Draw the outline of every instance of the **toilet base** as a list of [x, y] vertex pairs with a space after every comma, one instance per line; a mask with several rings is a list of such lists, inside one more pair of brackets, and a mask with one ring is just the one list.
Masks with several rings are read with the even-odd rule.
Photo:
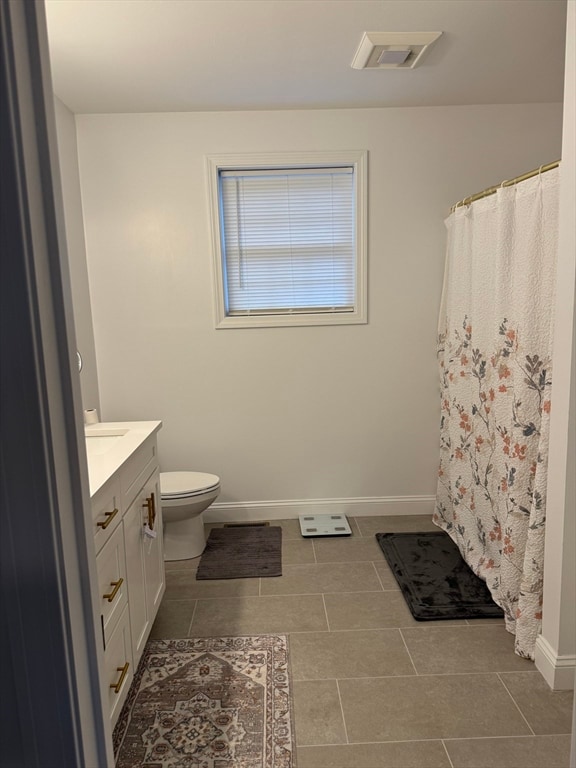
[[205, 548], [206, 540], [204, 529], [203, 515], [199, 514], [194, 517], [175, 522], [165, 522], [163, 534], [164, 538], [164, 561], [184, 560], [199, 557]]

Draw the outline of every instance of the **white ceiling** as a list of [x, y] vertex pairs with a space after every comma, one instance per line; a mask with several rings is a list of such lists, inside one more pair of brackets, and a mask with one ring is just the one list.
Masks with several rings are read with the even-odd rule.
[[[547, 102], [562, 102], [566, 0], [45, 0], [55, 94], [75, 113], [88, 113], [278, 109], [341, 108]], [[364, 31], [443, 31], [442, 35], [415, 70], [353, 70], [350, 65]]]

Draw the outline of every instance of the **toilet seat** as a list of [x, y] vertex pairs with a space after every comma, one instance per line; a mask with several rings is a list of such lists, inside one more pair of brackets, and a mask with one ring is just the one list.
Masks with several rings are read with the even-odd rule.
[[175, 472], [164, 472], [160, 473], [160, 482], [161, 498], [166, 501], [190, 498], [208, 493], [214, 491], [220, 487], [220, 478], [215, 475], [206, 473], [185, 471], [177, 471]]

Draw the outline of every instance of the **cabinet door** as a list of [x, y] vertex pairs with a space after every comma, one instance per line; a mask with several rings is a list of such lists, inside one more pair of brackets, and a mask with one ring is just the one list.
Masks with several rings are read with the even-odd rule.
[[126, 513], [123, 520], [126, 555], [126, 566], [129, 595], [129, 607], [134, 663], [137, 665], [150, 629], [148, 617], [146, 594], [146, 577], [142, 553], [145, 522], [147, 518], [145, 511], [145, 496], [144, 489], [142, 489]]
[[126, 565], [129, 588], [129, 602], [134, 661], [137, 665], [159, 607], [165, 588], [161, 508], [159, 502], [159, 472], [155, 470], [137, 495], [124, 518], [124, 529], [126, 552]]
[[145, 534], [143, 538], [143, 556], [145, 576], [147, 608], [151, 623], [153, 623], [165, 590], [165, 575], [163, 545], [162, 517], [160, 499], [160, 492], [159, 473], [155, 472], [145, 486], [146, 503], [150, 504], [151, 512], [152, 531], [157, 534], [155, 538]]

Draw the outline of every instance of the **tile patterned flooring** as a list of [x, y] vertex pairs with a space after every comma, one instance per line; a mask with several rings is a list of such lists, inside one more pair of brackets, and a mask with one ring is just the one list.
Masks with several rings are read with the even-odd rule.
[[195, 581], [196, 560], [167, 563], [167, 589], [150, 637], [168, 638], [277, 633], [289, 634], [293, 683], [298, 768], [566, 768], [569, 764], [572, 692], [552, 692], [531, 663], [513, 654], [513, 639], [499, 620], [416, 622], [411, 616], [374, 537], [375, 532], [437, 530], [427, 517], [349, 517], [353, 535], [345, 539], [302, 539], [298, 520], [270, 521], [283, 528], [283, 575], [277, 578], [210, 581]]

